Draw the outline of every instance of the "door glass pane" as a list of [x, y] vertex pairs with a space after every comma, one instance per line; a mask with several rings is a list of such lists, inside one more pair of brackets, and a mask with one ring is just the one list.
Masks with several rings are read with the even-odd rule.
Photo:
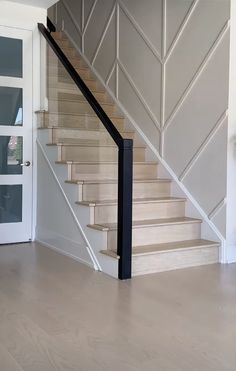
[[22, 220], [22, 185], [0, 185], [0, 223], [12, 223], [21, 222]]
[[22, 166], [21, 166], [23, 154], [23, 138], [21, 137], [9, 136], [0, 136], [0, 174], [22, 174]]
[[22, 126], [23, 124], [23, 111], [22, 106], [23, 108], [22, 90], [21, 88], [1, 87], [0, 88], [0, 126]]
[[22, 40], [4, 37], [0, 37], [0, 75], [2, 76], [17, 77], [22, 77], [23, 73], [22, 72]]

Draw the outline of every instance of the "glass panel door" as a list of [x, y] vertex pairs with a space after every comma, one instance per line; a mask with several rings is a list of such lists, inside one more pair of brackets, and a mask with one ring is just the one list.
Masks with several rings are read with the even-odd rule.
[[31, 239], [32, 209], [32, 97], [32, 37], [31, 32], [0, 26], [0, 244], [28, 241]]

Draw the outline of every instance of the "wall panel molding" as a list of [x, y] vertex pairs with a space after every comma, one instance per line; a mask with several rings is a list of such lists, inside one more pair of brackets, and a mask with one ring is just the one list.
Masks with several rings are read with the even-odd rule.
[[[174, 27], [171, 29], [171, 21], [179, 0], [147, 0], [144, 5], [152, 11], [156, 5], [161, 11], [162, 27], [150, 28], [144, 22], [149, 20], [140, 13], [144, 10], [142, 0], [115, 0], [107, 18], [98, 27], [103, 30], [101, 35], [93, 48], [92, 59], [87, 56], [85, 43], [89, 43], [88, 32], [92, 26], [95, 33], [97, 25], [92, 18], [96, 8], [96, 13], [108, 12], [109, 3], [98, 0], [90, 1], [85, 15], [86, 0], [82, 0], [81, 9], [81, 19], [75, 20], [71, 11], [71, 17], [78, 30], [81, 24], [82, 51], [86, 60], [90, 60], [96, 71], [96, 61], [108, 35], [110, 23], [114, 15], [115, 21], [115, 33], [114, 38], [115, 58], [110, 56], [103, 73], [98, 72], [102, 80], [109, 89], [112, 83], [112, 90], [116, 98], [120, 101], [124, 92], [124, 86], [120, 86], [121, 76], [130, 92], [126, 94], [127, 100], [125, 109], [129, 115], [151, 143], [153, 143], [153, 138], [149, 137], [149, 132], [153, 137], [153, 131], [155, 126], [158, 143], [156, 149], [163, 160], [181, 182], [192, 175], [203, 153], [210, 145], [223, 125], [227, 128], [227, 115], [228, 103], [221, 107], [228, 98], [224, 90], [221, 96], [215, 93], [212, 86], [211, 108], [209, 105], [209, 110], [219, 106], [222, 114], [214, 125], [210, 123], [211, 115], [209, 111], [208, 127], [212, 129], [201, 132], [201, 124], [199, 128], [199, 138], [195, 138], [198, 133], [196, 129], [193, 133], [193, 137], [187, 139], [192, 141], [194, 150], [183, 164], [179, 176], [177, 169], [168, 162], [168, 151], [175, 151], [177, 148], [167, 146], [169, 133], [175, 133], [177, 113], [187, 106], [191, 93], [201, 94], [204, 89], [204, 83], [199, 89], [199, 80], [204, 76], [205, 85], [210, 81], [207, 75], [214, 73], [216, 78], [222, 74], [227, 77], [226, 64], [214, 68], [214, 63], [210, 63], [216, 52], [225, 53], [227, 48], [221, 48], [221, 42], [228, 43], [228, 33], [230, 26], [230, 0], [215, 3], [211, 0], [188, 0], [187, 4], [180, 6]], [[194, 60], [191, 72], [186, 78], [186, 85], [180, 84], [177, 91], [181, 94], [172, 95], [172, 100], [168, 110], [168, 100], [172, 92], [168, 85], [169, 71], [167, 67], [171, 62], [179, 81], [184, 70], [188, 68], [188, 59], [185, 59], [185, 64], [180, 70], [176, 53], [180, 52], [183, 39], [187, 42], [184, 52], [193, 58], [201, 51], [201, 58]], [[122, 19], [128, 21], [132, 28], [133, 45], [141, 45], [134, 53], [128, 67], [121, 57], [122, 51], [129, 52], [128, 48], [124, 49], [123, 44], [127, 41], [120, 37], [122, 33]], [[207, 25], [205, 17], [205, 26], [206, 38], [210, 32], [209, 45], [203, 50], [198, 39], [198, 23], [205, 9], [213, 14]], [[201, 207], [209, 219], [209, 223], [214, 224], [214, 216], [219, 215], [223, 218], [224, 213], [220, 210], [225, 206], [226, 200], [221, 197], [213, 210], [209, 214], [199, 198], [195, 200]], [[77, 0], [62, 0], [68, 12]], [[131, 113], [137, 105], [137, 98], [140, 105], [138, 121]], [[184, 138], [178, 151], [187, 151], [184, 135], [180, 134]], [[141, 53], [147, 53], [147, 63], [140, 64]], [[156, 37], [150, 34], [150, 29], [162, 33]], [[183, 117], [182, 132], [186, 127], [188, 118]], [[154, 95], [145, 94], [148, 86]], [[137, 73], [146, 77], [146, 81], [138, 78]], [[220, 175], [226, 183], [226, 172]], [[203, 173], [207, 170], [207, 162], [202, 169]], [[230, 56], [226, 54], [223, 56], [227, 62]], [[192, 190], [189, 185], [186, 190], [191, 194]], [[171, 15], [169, 11], [171, 6], [174, 6]], [[196, 53], [191, 53], [191, 48], [195, 48]], [[193, 106], [193, 111], [197, 116], [197, 110]], [[161, 40], [161, 50], [159, 46], [159, 40]], [[152, 62], [151, 56], [157, 63]], [[206, 89], [209, 93], [209, 85]], [[199, 112], [202, 106], [198, 106]], [[152, 73], [153, 79], [149, 78]], [[157, 47], [154, 41], [157, 40]], [[206, 189], [209, 184], [205, 184]]]

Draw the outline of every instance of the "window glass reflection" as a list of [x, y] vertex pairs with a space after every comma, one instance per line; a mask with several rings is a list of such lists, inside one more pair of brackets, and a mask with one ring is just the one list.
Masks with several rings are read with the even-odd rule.
[[0, 136], [0, 174], [22, 174], [22, 166], [21, 166], [23, 155], [23, 138], [21, 137], [9, 136]]
[[22, 185], [0, 185], [0, 223], [13, 223], [22, 222]]
[[23, 71], [22, 64], [23, 66], [22, 59], [22, 40], [4, 37], [0, 37], [0, 76], [18, 77], [21, 78], [23, 74], [22, 71]]
[[21, 88], [1, 87], [0, 88], [0, 126], [22, 126], [23, 124], [23, 107], [22, 90]]

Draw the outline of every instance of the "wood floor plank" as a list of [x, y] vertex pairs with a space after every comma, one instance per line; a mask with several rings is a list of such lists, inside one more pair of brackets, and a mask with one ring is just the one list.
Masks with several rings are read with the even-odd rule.
[[0, 371], [94, 371], [147, 371], [200, 371], [236, 371], [236, 311], [236, 265], [219, 266], [215, 265], [182, 270], [135, 278], [131, 281], [120, 282], [37, 244], [0, 246]]

